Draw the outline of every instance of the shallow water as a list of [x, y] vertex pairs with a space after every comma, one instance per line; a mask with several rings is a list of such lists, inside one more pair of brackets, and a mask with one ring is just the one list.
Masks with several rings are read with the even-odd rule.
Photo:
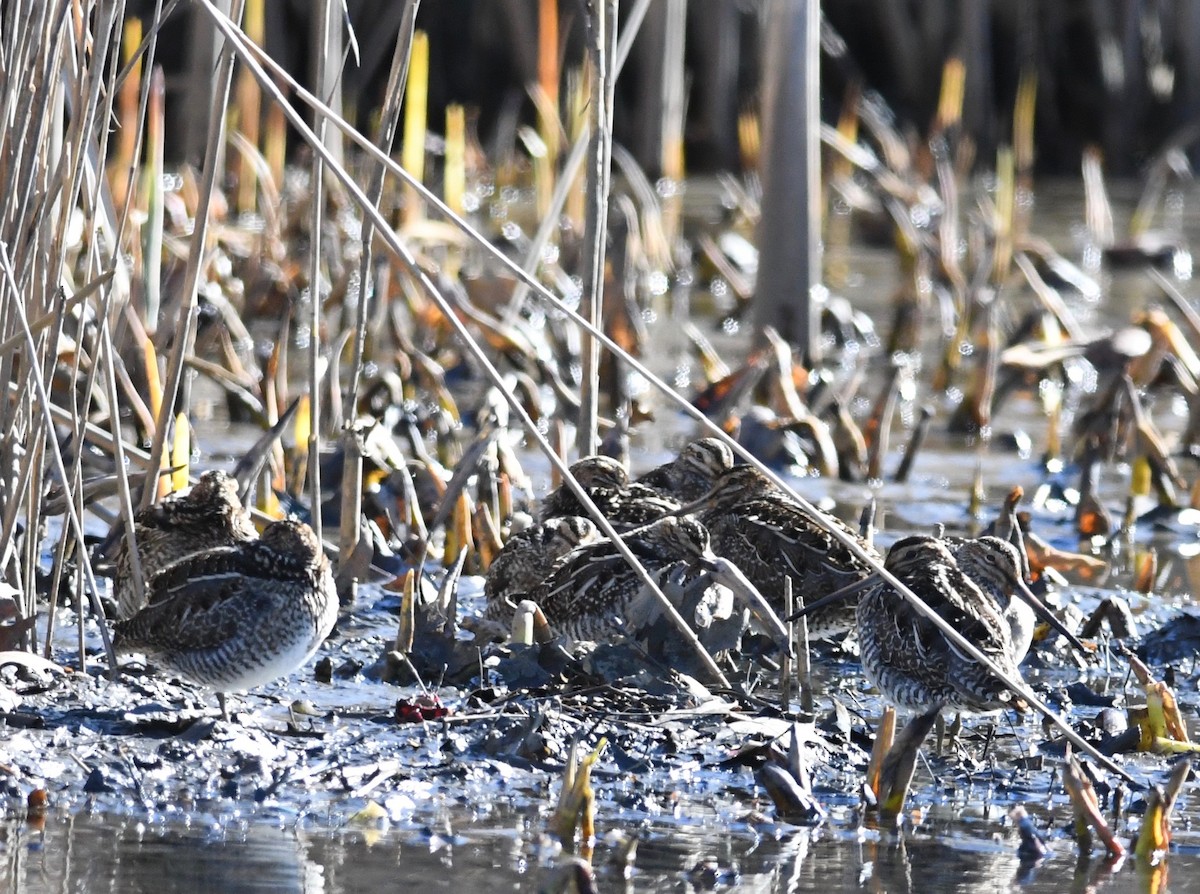
[[[399, 890], [538, 891], [558, 876], [550, 858], [529, 842], [523, 817], [472, 827], [461, 837], [432, 835], [428, 829], [412, 828], [365, 832], [276, 825], [266, 821], [215, 820], [188, 826], [154, 826], [99, 816], [49, 817], [42, 829], [14, 820], [0, 827], [5, 869], [0, 877], [7, 891], [156, 892], [160, 894], [290, 892], [313, 894]], [[614, 852], [601, 842], [594, 857], [598, 886], [605, 891], [694, 891], [735, 889], [750, 892], [816, 892], [839, 891], [904, 892], [945, 891], [996, 892], [1018, 889], [1033, 894], [1061, 894], [1063, 889], [1120, 892], [1170, 891], [1179, 894], [1200, 891], [1200, 854], [1173, 853], [1167, 866], [1153, 869], [1111, 863], [1096, 856], [1081, 865], [1070, 846], [1062, 846], [1041, 861], [1026, 863], [1017, 858], [1015, 837], [1002, 829], [976, 837], [936, 827], [911, 833], [903, 841], [868, 830], [845, 832], [767, 825], [754, 828], [722, 821], [722, 834], [689, 822], [636, 824], [640, 839], [632, 864], [610, 862]]]

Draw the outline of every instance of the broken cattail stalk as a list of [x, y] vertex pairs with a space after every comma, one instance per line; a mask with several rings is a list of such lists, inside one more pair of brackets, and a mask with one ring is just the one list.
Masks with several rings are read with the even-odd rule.
[[498, 475], [496, 483], [497, 503], [497, 512], [495, 522], [502, 527], [512, 519], [514, 509], [512, 480], [507, 472], [501, 471]]
[[[843, 154], [835, 154], [829, 163], [825, 205], [826, 230], [824, 258], [825, 280], [830, 287], [836, 289], [844, 288], [849, 275], [849, 267], [852, 214], [844, 203], [832, 201], [836, 194], [834, 185], [850, 182], [854, 175], [854, 163]], [[854, 145], [858, 139], [859, 109], [862, 86], [856, 79], [847, 85], [836, 128], [838, 133], [848, 145]]]
[[[780, 662], [780, 700], [782, 713], [787, 714], [790, 710], [793, 678], [792, 655], [784, 654]], [[784, 588], [783, 601], [785, 613], [782, 617], [791, 618], [794, 611], [794, 601], [791, 578], [787, 576], [784, 580]], [[786, 625], [786, 635], [789, 643], [794, 642], [794, 622], [790, 621]]]
[[415, 634], [415, 604], [417, 580], [418, 575], [415, 569], [408, 569], [403, 577], [401, 610], [394, 650], [406, 656], [412, 650]]
[[471, 533], [471, 506], [469, 496], [463, 491], [456, 499], [450, 522], [446, 527], [443, 566], [449, 568], [458, 562], [462, 553], [472, 554], [474, 550]]
[[888, 378], [876, 402], [864, 431], [868, 446], [868, 456], [867, 477], [872, 480], [880, 480], [882, 476], [882, 465], [888, 449], [891, 424], [896, 404], [901, 367], [899, 364], [892, 364]]
[[903, 456], [895, 475], [895, 482], [900, 483], [905, 483], [910, 475], [914, 462], [922, 447], [927, 436], [934, 411], [932, 406], [926, 404], [921, 407], [918, 418]]
[[1033, 531], [1025, 531], [1023, 535], [1031, 571], [1040, 575], [1045, 569], [1052, 569], [1059, 572], [1072, 574], [1086, 581], [1095, 581], [1108, 565], [1106, 561], [1084, 553], [1071, 552], [1054, 547]]
[[512, 628], [512, 640], [523, 645], [544, 644], [549, 642], [555, 637], [544, 614], [539, 606], [531, 600], [523, 600], [515, 607]]
[[[147, 336], [147, 340], [143, 342], [143, 354], [144, 370], [147, 381], [147, 402], [154, 424], [161, 418], [161, 410], [163, 398], [163, 392], [159, 370], [157, 354], [152, 342]], [[146, 434], [153, 434], [152, 430]]]
[[1144, 710], [1130, 709], [1130, 720], [1138, 726], [1141, 732], [1138, 750], [1159, 753], [1195, 753], [1200, 751], [1200, 745], [1191, 743], [1185, 723], [1172, 690], [1164, 681], [1156, 680], [1148, 667], [1122, 644], [1120, 651], [1129, 662], [1131, 669], [1146, 692], [1147, 703]]
[[[261, 92], [256, 79], [247, 68], [243, 67], [239, 70], [235, 94], [237, 128], [251, 146], [258, 148], [260, 144]], [[237, 209], [239, 213], [248, 213], [256, 210], [257, 188], [257, 174], [253, 160], [245, 153], [237, 153]], [[243, 29], [247, 38], [262, 47], [265, 42], [265, 0], [247, 0], [243, 20]], [[278, 184], [282, 185], [282, 180], [276, 180]]]
[[1103, 816], [1094, 787], [1076, 758], [1069, 751], [1062, 767], [1063, 781], [1071, 800], [1075, 818], [1075, 837], [1081, 855], [1086, 856], [1091, 850], [1091, 829], [1095, 830], [1105, 847], [1110, 857], [1117, 858], [1124, 855], [1125, 848], [1116, 837]]
[[549, 823], [551, 832], [557, 836], [565, 848], [573, 849], [576, 829], [580, 828], [583, 832], [582, 843], [588, 847], [594, 836], [594, 797], [590, 784], [591, 770], [607, 745], [607, 739], [601, 738], [596, 747], [588, 756], [580, 760], [578, 756], [579, 743], [573, 741], [564, 771], [563, 784], [555, 811]]
[[134, 169], [138, 132], [138, 110], [142, 55], [134, 56], [142, 40], [142, 24], [139, 18], [131, 17], [125, 22], [122, 43], [122, 57], [125, 65], [133, 64], [121, 87], [117, 100], [119, 126], [109, 169], [109, 181], [115, 209], [124, 207], [128, 192], [129, 177]]
[[992, 281], [998, 289], [1007, 281], [1012, 265], [1014, 230], [1014, 218], [1016, 206], [1016, 175], [1013, 151], [1008, 147], [1002, 146], [997, 150], [995, 210], [994, 218], [995, 234], [994, 239]]
[[453, 639], [458, 627], [457, 617], [458, 584], [470, 553], [463, 550], [455, 563], [446, 573], [438, 590], [437, 604], [443, 614], [444, 620], [442, 632], [446, 638]]
[[477, 552], [478, 571], [482, 574], [486, 572], [503, 547], [500, 531], [487, 504], [482, 502], [477, 505], [472, 521], [473, 536]]
[[[556, 417], [551, 424], [551, 441], [554, 452], [565, 464], [569, 451], [566, 428], [562, 419]], [[563, 479], [561, 474], [556, 466], [552, 466], [551, 473], [551, 489], [561, 486]]]
[[152, 336], [157, 330], [161, 304], [164, 218], [164, 187], [163, 183], [165, 126], [165, 79], [161, 67], [155, 66], [151, 73], [147, 110], [146, 143], [146, 161], [142, 171], [141, 204], [146, 210], [146, 220], [142, 232], [142, 260], [144, 319], [147, 330]]
[[982, 459], [976, 465], [973, 475], [967, 510], [969, 517], [977, 519], [982, 513], [983, 507], [986, 503], [986, 494], [983, 476]]
[[[413, 35], [406, 86], [402, 155], [401, 162], [405, 170], [418, 180], [424, 179], [428, 84], [429, 80], [429, 37], [423, 32], [418, 31]], [[411, 186], [404, 189], [404, 227], [410, 227], [418, 223], [423, 217], [423, 205], [417, 192]]]
[[[343, 459], [343, 479], [341, 495], [338, 570], [347, 568], [360, 543], [362, 518], [363, 460], [365, 449], [365, 429], [357, 424], [352, 424], [344, 428], [340, 437]], [[353, 580], [343, 580], [340, 573], [338, 577], [339, 598], [343, 605], [349, 602], [357, 583]]]
[[[567, 82], [567, 106], [566, 125], [572, 141], [576, 146], [586, 149], [588, 143], [583, 138], [587, 134], [589, 98], [591, 94], [591, 82], [595, 75], [590, 58], [585, 57], [583, 66], [568, 73]], [[581, 165], [576, 168], [570, 183], [561, 183], [559, 188], [566, 188], [564, 212], [574, 232], [582, 232], [586, 200], [586, 193], [584, 172]]]
[[771, 799], [777, 815], [784, 820], [795, 822], [817, 822], [825, 817], [825, 811], [813, 796], [811, 788], [798, 779], [786, 769], [778, 764], [768, 761], [756, 773], [756, 779]]
[[429, 540], [429, 532], [422, 514], [414, 482], [411, 473], [406, 464], [402, 464], [393, 472], [400, 478], [403, 515], [411, 536], [424, 542]]
[[281, 108], [275, 103], [271, 103], [267, 111], [263, 144], [263, 155], [272, 179], [278, 190], [283, 189], [286, 159], [287, 135], [286, 119]]
[[[801, 711], [810, 718], [814, 715], [814, 701], [812, 688], [811, 659], [809, 632], [806, 614], [791, 626], [796, 637], [794, 648], [798, 657], [797, 668], [797, 681], [800, 689]], [[786, 592], [790, 592], [791, 584], [791, 578], [785, 578]]]
[[899, 822], [915, 770], [917, 753], [940, 715], [940, 707], [913, 718], [901, 731], [883, 761], [879, 774], [879, 806], [880, 818], [884, 826], [896, 826]]
[[[1037, 92], [1037, 73], [1035, 68], [1024, 67], [1019, 76], [1013, 116], [1013, 151], [1018, 195], [1031, 195], [1033, 186], [1033, 168], [1035, 157], [1034, 126]], [[1032, 209], [1031, 202], [1017, 201], [1014, 221], [1014, 237], [1018, 242], [1024, 237], [1028, 229], [1028, 219]]]
[[184, 413], [180, 413], [175, 416], [172, 444], [169, 464], [172, 470], [170, 474], [170, 487], [172, 492], [178, 492], [187, 487], [189, 482], [191, 446], [190, 429], [187, 417]]
[[1157, 574], [1157, 551], [1151, 547], [1137, 557], [1136, 572], [1132, 588], [1137, 592], [1144, 594], [1149, 594], [1153, 591]]
[[464, 200], [466, 189], [466, 138], [465, 111], [462, 105], [452, 104], [446, 108], [446, 135], [445, 164], [443, 181], [444, 195], [446, 205], [460, 215], [464, 213]]
[[554, 111], [554, 120], [540, 120], [539, 129], [546, 144], [551, 166], [556, 165], [560, 147], [558, 137], [560, 125], [558, 119], [559, 97], [559, 86], [561, 81], [559, 35], [558, 0], [538, 0], [538, 86], [546, 101], [547, 109]]
[[944, 62], [938, 105], [933, 130], [937, 132], [956, 126], [961, 122], [966, 85], [966, 66], [962, 58], [952, 57]]
[[890, 750], [895, 739], [896, 721], [896, 711], [894, 707], [888, 705], [884, 710], [877, 728], [867, 769], [866, 786], [873, 796], [876, 806], [879, 802], [881, 794], [881, 773], [885, 757]]
[[1084, 187], [1085, 213], [1085, 221], [1089, 234], [1096, 244], [1101, 247], [1111, 246], [1115, 242], [1113, 213], [1106, 191], [1103, 176], [1101, 150], [1095, 146], [1085, 147], [1082, 157], [1082, 175]]
[[293, 425], [294, 446], [292, 460], [292, 467], [294, 471], [294, 485], [298, 491], [303, 491], [305, 484], [310, 456], [309, 451], [309, 443], [312, 430], [312, 418], [310, 396], [305, 394], [299, 398], [299, 403]]
[[762, 143], [760, 122], [758, 114], [752, 110], [746, 110], [739, 114], [737, 121], [737, 131], [739, 154], [743, 170], [756, 172], [760, 170], [761, 149]]
[[1166, 853], [1171, 840], [1171, 815], [1179, 793], [1191, 770], [1191, 757], [1182, 760], [1175, 766], [1165, 788], [1153, 787], [1147, 799], [1146, 810], [1134, 851], [1139, 860], [1151, 861]]

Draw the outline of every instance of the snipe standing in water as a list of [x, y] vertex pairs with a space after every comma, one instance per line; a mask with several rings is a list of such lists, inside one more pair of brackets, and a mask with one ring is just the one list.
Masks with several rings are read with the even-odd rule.
[[[627, 470], [618, 460], [601, 455], [582, 458], [570, 466], [569, 470], [606, 518], [619, 533], [646, 525], [679, 509], [679, 504], [649, 487], [631, 482]], [[542, 502], [540, 517], [541, 521], [570, 516], [588, 517], [589, 513], [567, 484], [563, 483], [549, 493]]]
[[[922, 713], [944, 706], [974, 712], [988, 712], [1018, 705], [1020, 699], [988, 669], [947, 640], [941, 631], [882, 579], [866, 588], [858, 601], [857, 622], [860, 655], [865, 675], [894, 706]], [[1018, 650], [1013, 640], [1011, 625], [995, 594], [1011, 596], [1024, 586], [1019, 560], [1014, 546], [994, 537], [959, 544], [965, 562], [959, 563], [947, 541], [929, 536], [913, 536], [896, 541], [889, 552], [884, 567], [1010, 677], [1021, 681]]]
[[[828, 531], [826, 526], [836, 526], [856, 541], [867, 555], [884, 560], [869, 543], [839, 519], [818, 510], [819, 519], [782, 492], [764, 474], [749, 465], [734, 467], [720, 477], [708, 494], [683, 509], [694, 510], [710, 534], [713, 551], [737, 565], [779, 614], [784, 614], [784, 582], [790, 578], [796, 608], [866, 579], [874, 570]], [[813, 639], [830, 638], [854, 629], [854, 607], [851, 601], [839, 600], [808, 615], [809, 634]]]
[[[554, 631], [577, 640], [602, 640], [618, 635], [636, 636], [658, 616], [659, 607], [642, 580], [610, 541], [602, 540], [574, 549], [554, 566], [545, 582], [528, 596], [540, 606]], [[784, 636], [782, 625], [743, 575], [727, 561], [715, 555], [710, 548], [708, 532], [697, 520], [686, 517], [667, 517], [623, 535], [623, 540], [657, 584], [673, 571], [682, 567], [709, 572], [717, 582], [725, 585], [781, 640]]]
[[510, 537], [488, 568], [484, 588], [486, 603], [484, 616], [488, 619], [510, 624], [514, 605], [544, 581], [554, 564], [573, 549], [597, 539], [598, 533], [595, 526], [589, 519], [577, 516], [565, 516], [537, 524]]
[[687, 443], [674, 460], [659, 466], [636, 479], [635, 484], [650, 488], [671, 498], [683, 501], [696, 501], [710, 490], [717, 479], [729, 471], [734, 465], [733, 451], [720, 438], [708, 437]]
[[[147, 592], [152, 578], [168, 566], [188, 556], [217, 547], [231, 546], [257, 538], [249, 513], [239, 500], [237, 481], [220, 470], [205, 471], [190, 490], [173, 494], [156, 504], [138, 511], [134, 518], [136, 544]], [[145, 604], [132, 580], [129, 540], [125, 538], [120, 544], [116, 558], [116, 572], [113, 587], [120, 618], [130, 618]]]
[[258, 540], [217, 548], [183, 558], [159, 573], [151, 581], [149, 603], [131, 618], [116, 623], [114, 644], [118, 653], [139, 652], [191, 682], [217, 690], [223, 717], [228, 718], [224, 694], [261, 685], [303, 666], [329, 634], [337, 617], [338, 600], [330, 566], [312, 529], [300, 521], [286, 520], [270, 523]]

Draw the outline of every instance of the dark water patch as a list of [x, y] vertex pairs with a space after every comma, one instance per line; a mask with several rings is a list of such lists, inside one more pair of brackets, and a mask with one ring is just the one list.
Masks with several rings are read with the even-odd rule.
[[[41, 828], [13, 819], [0, 825], [5, 859], [0, 878], [8, 891], [164, 892], [344, 892], [398, 890], [538, 890], [555, 876], [559, 851], [538, 838], [536, 816], [499, 810], [482, 821], [458, 823], [453, 830], [415, 824], [380, 825], [369, 829], [331, 829], [261, 817], [229, 815], [195, 816], [190, 823], [137, 821], [93, 814], [49, 817]], [[869, 830], [811, 830], [769, 823], [752, 823], [715, 813], [672, 822], [631, 818], [616, 831], [602, 835], [593, 859], [600, 890], [655, 891], [728, 890], [818, 892], [834, 890], [987, 892], [1019, 889], [1037, 894], [1071, 890], [1149, 891], [1147, 871], [1132, 865], [1117, 868], [1096, 857], [1078, 863], [1072, 845], [1051, 834], [1051, 854], [1035, 864], [1017, 858], [1015, 834], [1007, 825], [930, 818], [903, 839]], [[1167, 870], [1170, 892], [1200, 892], [1200, 857], [1193, 842], [1171, 855]], [[627, 837], [636, 836], [638, 844], [630, 857]], [[726, 831], [712, 835], [714, 823]]]

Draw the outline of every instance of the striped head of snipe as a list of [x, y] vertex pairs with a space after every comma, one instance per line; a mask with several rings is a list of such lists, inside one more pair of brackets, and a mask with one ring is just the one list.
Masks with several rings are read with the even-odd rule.
[[690, 442], [684, 446], [673, 466], [672, 479], [672, 489], [681, 498], [687, 500], [698, 498], [711, 488], [715, 482], [730, 471], [734, 465], [734, 454], [727, 444], [714, 436]]
[[955, 543], [951, 549], [959, 565], [983, 591], [989, 595], [1002, 607], [1006, 607], [1015, 592], [1028, 586], [1026, 582], [1028, 565], [1027, 559], [1015, 545], [1006, 540], [991, 535], [973, 539], [964, 539]]
[[309, 525], [296, 519], [276, 520], [265, 527], [259, 540], [252, 545], [256, 559], [264, 565], [281, 574], [291, 576], [312, 568], [319, 568], [327, 562], [320, 542]]
[[545, 524], [550, 531], [557, 552], [566, 552], [580, 545], [591, 542], [597, 538], [598, 530], [596, 526], [590, 519], [580, 516], [566, 516], [548, 520]]
[[888, 551], [885, 562], [885, 568], [902, 581], [917, 570], [935, 563], [956, 564], [955, 557], [948, 543], [943, 539], [931, 536], [917, 535], [903, 538], [895, 542]]
[[729, 508], [747, 500], [781, 493], [766, 475], [753, 466], [740, 464], [729, 469], [717, 479], [710, 490], [691, 505], [683, 508], [688, 509], [694, 508], [707, 513]]
[[218, 525], [229, 528], [234, 539], [252, 539], [255, 533], [249, 517], [239, 498], [237, 481], [221, 470], [210, 470], [203, 473], [197, 483], [187, 491], [170, 495], [161, 502], [141, 511], [136, 518], [142, 526], [172, 528], [199, 527]]
[[600, 489], [622, 490], [630, 484], [629, 473], [621, 462], [608, 456], [595, 455], [580, 459], [569, 467], [570, 473], [585, 490]]

